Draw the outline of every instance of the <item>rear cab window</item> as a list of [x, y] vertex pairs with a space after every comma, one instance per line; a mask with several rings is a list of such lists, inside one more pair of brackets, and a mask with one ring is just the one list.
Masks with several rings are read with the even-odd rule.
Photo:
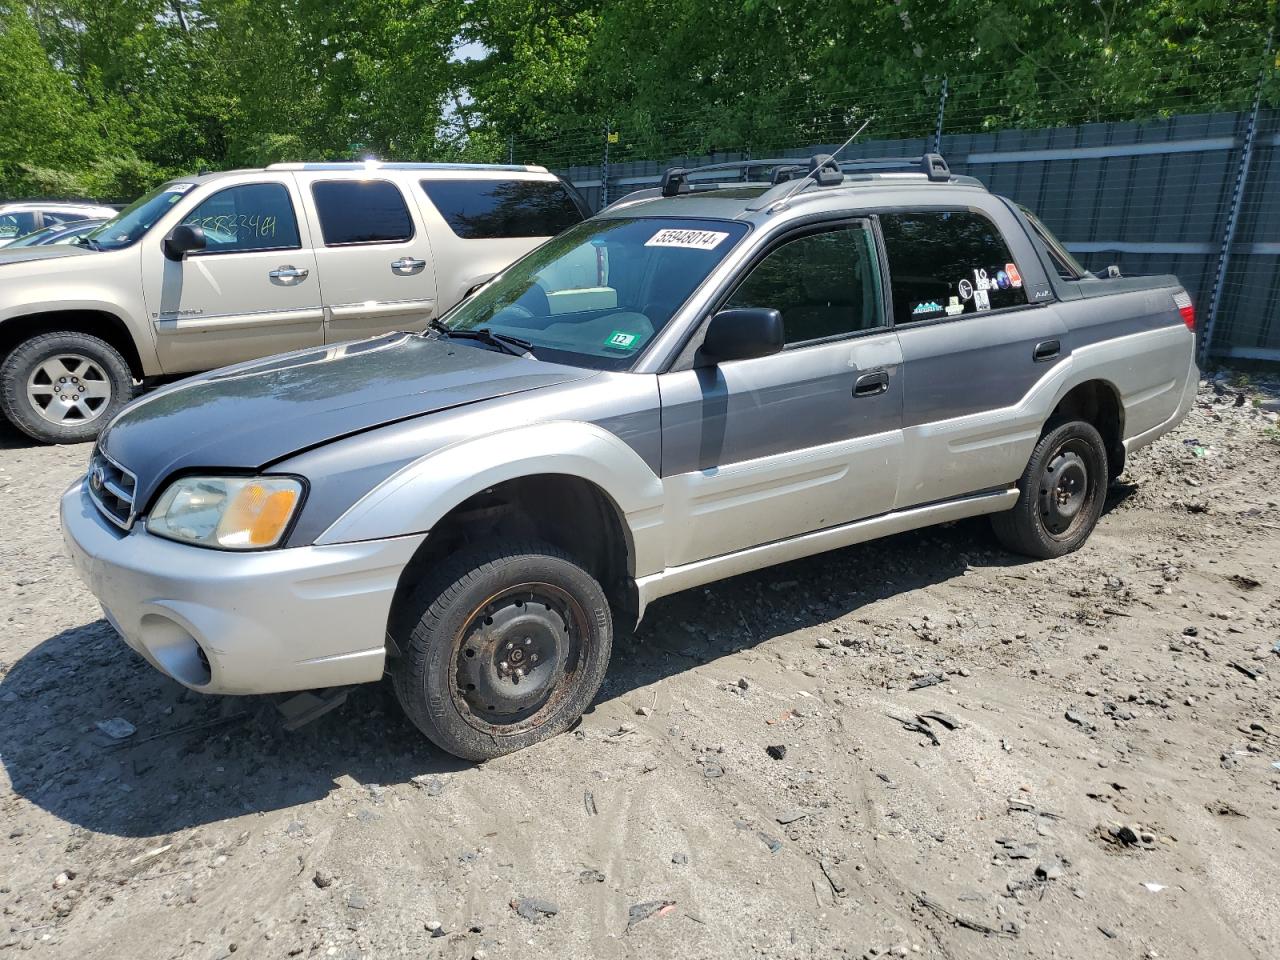
[[386, 180], [369, 179], [365, 180], [317, 180], [311, 186], [324, 244], [330, 246], [403, 242], [414, 237], [414, 226], [403, 195], [395, 184]]
[[1035, 214], [1021, 205], [1019, 209], [1047, 250], [1055, 271], [1060, 279], [1070, 281], [1078, 280], [1091, 275], [1075, 258], [1062, 243], [1043, 223]]
[[985, 215], [969, 210], [931, 210], [879, 215], [889, 268], [895, 324], [901, 325], [1027, 305], [1028, 301], [1023, 275], [999, 229]]
[[584, 218], [564, 184], [553, 180], [425, 179], [419, 182], [422, 189], [456, 236], [462, 239], [522, 238], [555, 236]]

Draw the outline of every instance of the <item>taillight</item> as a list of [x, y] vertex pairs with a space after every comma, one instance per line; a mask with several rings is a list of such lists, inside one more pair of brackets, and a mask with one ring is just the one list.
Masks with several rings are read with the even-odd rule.
[[1189, 330], [1195, 331], [1195, 315], [1193, 303], [1188, 293], [1184, 290], [1180, 290], [1179, 292], [1175, 293], [1173, 298], [1175, 307], [1178, 309], [1184, 323]]

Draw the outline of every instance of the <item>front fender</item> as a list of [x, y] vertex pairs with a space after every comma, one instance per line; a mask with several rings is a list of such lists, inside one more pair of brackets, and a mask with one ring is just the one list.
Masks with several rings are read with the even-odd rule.
[[662, 481], [632, 448], [609, 432], [593, 424], [574, 420], [515, 427], [448, 445], [411, 463], [365, 494], [316, 539], [316, 545], [383, 538], [430, 531], [449, 511], [470, 497], [501, 482], [531, 476], [552, 474], [573, 476], [594, 484], [617, 505], [631, 541], [633, 574], [640, 577], [663, 568], [660, 534], [663, 498]]

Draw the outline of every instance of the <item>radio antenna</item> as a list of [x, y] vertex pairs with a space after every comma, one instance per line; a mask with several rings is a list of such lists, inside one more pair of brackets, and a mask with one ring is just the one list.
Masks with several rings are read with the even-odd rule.
[[[806, 176], [795, 181], [793, 187], [769, 207], [770, 212], [784, 204], [804, 187], [810, 178], [816, 179], [825, 166], [825, 162], [815, 166]], [[834, 160], [870, 123], [874, 116], [867, 118], [847, 140], [830, 155], [829, 159]]]

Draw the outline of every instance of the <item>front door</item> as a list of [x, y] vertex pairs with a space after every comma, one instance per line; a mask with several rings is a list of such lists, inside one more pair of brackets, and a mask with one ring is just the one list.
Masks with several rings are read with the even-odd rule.
[[415, 206], [407, 203], [398, 181], [376, 176], [355, 179], [350, 172], [306, 173], [306, 201], [318, 234], [316, 254], [324, 280], [324, 291], [328, 317], [325, 341], [333, 343], [365, 338], [393, 330], [421, 330], [436, 313], [436, 272], [426, 228]]
[[725, 307], [772, 307], [782, 312], [787, 346], [777, 355], [668, 372], [658, 379], [662, 398], [663, 476], [666, 491], [667, 567], [717, 556], [886, 512], [894, 502], [901, 460], [901, 352], [884, 307], [879, 263], [871, 230], [864, 221], [847, 221], [808, 228], [772, 244], [720, 306]]
[[290, 177], [277, 182], [255, 182], [229, 186], [210, 194], [179, 220], [203, 228], [207, 248], [176, 262], [163, 256], [158, 238], [143, 249], [143, 293], [156, 334], [158, 359], [166, 373], [198, 371], [323, 343], [323, 305], [316, 259], [298, 217], [296, 189]]

